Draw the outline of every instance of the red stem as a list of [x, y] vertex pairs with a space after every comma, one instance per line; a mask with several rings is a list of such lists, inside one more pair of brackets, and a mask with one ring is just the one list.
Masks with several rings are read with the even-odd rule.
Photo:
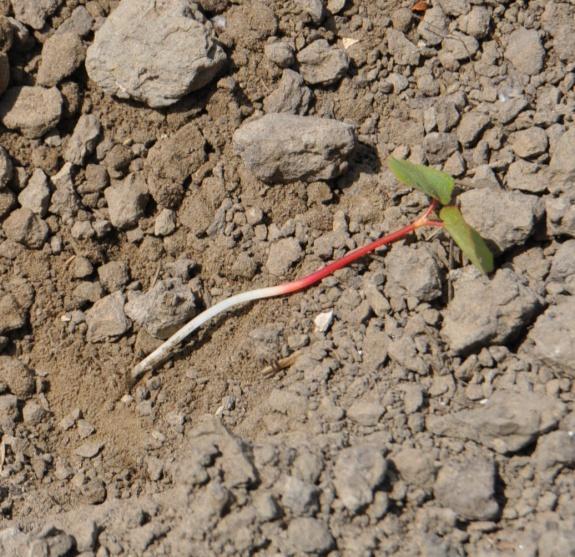
[[428, 218], [437, 206], [437, 202], [434, 200], [424, 213], [420, 217], [410, 224], [400, 229], [374, 241], [367, 245], [356, 249], [350, 252], [341, 258], [300, 279], [282, 285], [282, 294], [291, 294], [305, 289], [319, 282], [336, 271], [348, 265], [383, 246], [399, 240], [414, 232], [418, 228], [425, 226], [443, 227], [443, 223], [440, 221], [429, 220]]

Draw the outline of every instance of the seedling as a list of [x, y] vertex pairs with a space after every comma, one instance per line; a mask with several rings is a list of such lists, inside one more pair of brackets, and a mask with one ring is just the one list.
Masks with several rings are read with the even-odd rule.
[[[458, 208], [451, 204], [454, 181], [452, 177], [445, 173], [432, 168], [393, 158], [389, 158], [388, 163], [389, 167], [398, 180], [409, 186], [417, 188], [431, 198], [431, 203], [424, 213], [411, 223], [400, 229], [352, 251], [341, 258], [300, 279], [276, 286], [257, 289], [238, 294], [221, 301], [201, 313], [180, 329], [157, 349], [149, 355], [132, 370], [130, 379], [133, 385], [147, 370], [154, 369], [167, 360], [178, 345], [204, 324], [221, 313], [225, 312], [238, 305], [261, 299], [286, 295], [302, 291], [318, 283], [328, 276], [383, 246], [405, 238], [421, 227], [435, 227], [445, 229], [468, 259], [482, 272], [487, 274], [493, 270], [493, 256], [481, 237], [472, 227], [467, 224]], [[438, 211], [439, 220], [435, 220], [431, 216]]]

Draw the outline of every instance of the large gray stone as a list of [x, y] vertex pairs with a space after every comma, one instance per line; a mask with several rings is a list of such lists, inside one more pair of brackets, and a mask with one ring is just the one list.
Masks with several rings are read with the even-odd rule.
[[426, 428], [434, 434], [477, 442], [501, 454], [517, 452], [532, 443], [538, 435], [554, 428], [565, 413], [565, 405], [555, 398], [530, 392], [523, 392], [508, 390], [498, 390], [483, 404], [479, 404], [474, 408], [443, 416], [428, 416]]
[[502, 252], [514, 246], [523, 244], [528, 237], [532, 234], [538, 221], [542, 218], [544, 210], [539, 197], [515, 191], [511, 192], [494, 188], [479, 188], [464, 192], [459, 197], [462, 212], [467, 222], [477, 230], [483, 238], [491, 242], [498, 250]]
[[172, 278], [158, 281], [149, 291], [143, 294], [133, 295], [126, 305], [125, 310], [128, 316], [151, 335], [157, 338], [166, 339], [197, 314], [196, 298], [192, 291], [178, 279]]
[[442, 333], [452, 351], [456, 353], [468, 353], [491, 343], [502, 344], [512, 339], [528, 325], [541, 307], [541, 301], [537, 295], [524, 284], [521, 278], [509, 269], [501, 269], [492, 277], [465, 275], [455, 282], [455, 293], [445, 312]]
[[48, 89], [37, 86], [17, 86], [9, 89], [3, 96], [0, 102], [0, 121], [9, 129], [19, 131], [26, 137], [33, 138], [39, 138], [58, 124], [62, 113], [62, 96], [56, 87]]
[[537, 356], [563, 373], [571, 377], [575, 377], [575, 299], [570, 297], [550, 307], [537, 319], [528, 337], [534, 344], [534, 351]]
[[223, 50], [215, 41], [203, 17], [191, 0], [165, 0], [160, 3], [155, 0], [122, 0], [95, 35], [94, 41], [87, 51], [86, 66], [88, 74], [105, 92], [124, 99], [131, 98], [143, 102], [152, 107], [169, 106], [187, 94], [204, 86], [212, 80], [225, 64], [226, 56]]
[[311, 181], [335, 178], [347, 168], [347, 158], [356, 146], [356, 138], [353, 126], [336, 120], [279, 113], [267, 115], [244, 124], [234, 133], [233, 140], [235, 149], [251, 172], [261, 180], [270, 183], [292, 182], [298, 180]]

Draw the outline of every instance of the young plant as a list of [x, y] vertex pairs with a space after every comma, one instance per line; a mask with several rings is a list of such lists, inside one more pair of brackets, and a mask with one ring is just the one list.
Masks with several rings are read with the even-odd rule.
[[[276, 297], [300, 292], [318, 283], [328, 276], [383, 246], [403, 239], [422, 227], [436, 227], [445, 229], [451, 236], [467, 258], [484, 274], [493, 271], [493, 256], [481, 237], [472, 227], [467, 224], [458, 208], [451, 204], [454, 181], [452, 177], [445, 173], [432, 168], [389, 157], [388, 166], [398, 180], [409, 186], [417, 188], [431, 198], [431, 203], [424, 213], [411, 223], [362, 247], [355, 249], [339, 259], [300, 279], [276, 286], [257, 289], [238, 294], [221, 301], [201, 313], [185, 325], [159, 347], [133, 368], [130, 378], [132, 385], [148, 370], [152, 370], [168, 359], [175, 348], [195, 331], [216, 316], [238, 305], [265, 298]], [[431, 218], [439, 207], [439, 221]]]

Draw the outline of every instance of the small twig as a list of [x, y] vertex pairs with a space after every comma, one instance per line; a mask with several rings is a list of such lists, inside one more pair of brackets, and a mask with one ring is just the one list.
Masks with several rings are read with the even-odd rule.
[[284, 358], [277, 360], [273, 362], [262, 370], [261, 373], [265, 378], [270, 377], [274, 375], [281, 370], [289, 367], [295, 363], [298, 358], [301, 354], [301, 349]]

